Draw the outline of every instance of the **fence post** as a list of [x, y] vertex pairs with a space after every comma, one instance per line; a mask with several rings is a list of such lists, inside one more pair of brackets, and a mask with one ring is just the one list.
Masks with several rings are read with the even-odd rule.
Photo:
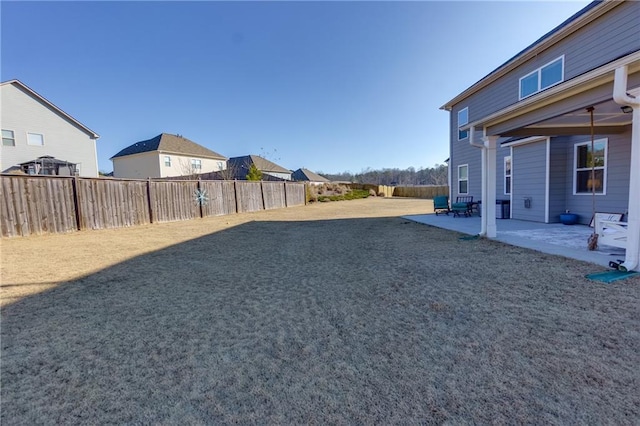
[[[200, 218], [203, 218], [203, 204], [201, 199], [198, 199], [199, 209], [200, 214]], [[197, 189], [199, 194], [201, 194], [202, 189], [201, 186], [201, 178], [202, 177], [198, 176], [197, 185]]]
[[148, 177], [147, 182], [147, 201], [149, 212], [149, 219], [151, 224], [155, 223], [154, 222], [153, 213], [153, 205], [151, 197], [151, 179], [152, 178]]
[[234, 189], [235, 199], [236, 209], [236, 213], [239, 213], [240, 211], [238, 191], [237, 185], [237, 181], [238, 180], [234, 179]]
[[73, 198], [75, 210], [75, 215], [77, 230], [81, 231], [82, 226], [80, 210], [80, 206], [78, 192], [78, 177], [74, 176], [72, 179], [72, 188]]
[[285, 181], [283, 182], [284, 186], [284, 197], [285, 207], [289, 207], [288, 203], [287, 194], [287, 181]]
[[262, 200], [263, 210], [266, 210], [266, 206], [265, 202], [264, 191], [263, 181], [261, 179], [260, 184], [261, 196]]

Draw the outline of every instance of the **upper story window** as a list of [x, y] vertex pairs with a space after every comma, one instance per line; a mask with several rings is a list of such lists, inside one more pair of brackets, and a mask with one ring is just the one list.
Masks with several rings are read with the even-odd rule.
[[171, 167], [171, 157], [169, 156], [164, 156], [164, 165], [167, 167]]
[[202, 164], [200, 159], [192, 159], [191, 162], [192, 170], [201, 170], [202, 168]]
[[15, 136], [13, 131], [12, 130], [8, 130], [2, 129], [2, 145], [5, 146], [15, 146]]
[[594, 140], [594, 149], [592, 150], [591, 142], [577, 143], [574, 148], [574, 194], [591, 194], [594, 188], [596, 194], [606, 194], [606, 188], [607, 149], [608, 142], [608, 138]]
[[564, 77], [564, 56], [560, 57], [528, 74], [520, 79], [519, 84], [519, 98], [523, 99], [559, 83], [563, 81]]
[[44, 138], [43, 134], [33, 133], [27, 133], [27, 143], [28, 145], [39, 146], [43, 146], [44, 144]]
[[459, 128], [469, 123], [468, 107], [467, 107], [459, 111], [458, 111], [457, 119], [458, 123], [458, 140], [466, 139], [468, 136], [469, 131], [467, 130], [460, 130]]

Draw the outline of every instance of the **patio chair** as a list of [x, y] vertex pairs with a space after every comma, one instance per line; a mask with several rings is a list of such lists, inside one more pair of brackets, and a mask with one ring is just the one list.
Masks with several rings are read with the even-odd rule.
[[434, 209], [436, 216], [440, 213], [445, 213], [447, 216], [451, 210], [449, 207], [448, 196], [437, 196], [433, 198], [434, 205]]
[[472, 210], [473, 200], [473, 196], [458, 196], [455, 203], [452, 203], [451, 207], [451, 211], [454, 213], [454, 217], [458, 217], [462, 213], [466, 217], [471, 216]]

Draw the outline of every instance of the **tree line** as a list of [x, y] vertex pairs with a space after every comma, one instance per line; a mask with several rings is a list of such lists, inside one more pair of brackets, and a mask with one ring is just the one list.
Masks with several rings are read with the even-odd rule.
[[448, 185], [448, 167], [444, 164], [437, 164], [433, 167], [416, 169], [412, 167], [406, 169], [392, 168], [386, 168], [379, 170], [375, 170], [368, 168], [358, 173], [344, 172], [335, 174], [319, 172], [316, 172], [332, 181], [343, 181], [357, 183], [363, 183], [381, 185], [401, 186], [422, 185]]

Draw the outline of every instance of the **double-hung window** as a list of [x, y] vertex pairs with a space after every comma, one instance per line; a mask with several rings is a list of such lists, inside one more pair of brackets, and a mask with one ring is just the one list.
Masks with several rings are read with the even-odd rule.
[[508, 157], [504, 157], [504, 195], [511, 195], [512, 173], [512, 161], [511, 156], [506, 156]]
[[519, 80], [519, 98], [523, 99], [561, 82], [564, 80], [564, 55], [543, 66], [526, 75]]
[[467, 138], [468, 136], [469, 131], [467, 130], [460, 130], [460, 126], [461, 127], [469, 123], [468, 107], [465, 107], [465, 108], [459, 111], [458, 112], [457, 116], [458, 128], [458, 140], [462, 140]]
[[463, 165], [458, 165], [458, 194], [468, 194], [468, 165], [467, 164]]
[[202, 164], [200, 159], [192, 159], [191, 162], [191, 167], [193, 171], [201, 170], [202, 168]]
[[591, 142], [578, 143], [574, 147], [574, 194], [591, 194], [594, 189], [596, 194], [606, 194], [607, 145], [609, 141], [605, 138], [594, 141], [594, 149], [592, 150]]
[[2, 129], [2, 145], [5, 146], [15, 146], [15, 136], [13, 131], [12, 130], [8, 130]]
[[44, 146], [44, 138], [43, 134], [35, 133], [27, 133], [27, 143], [28, 145], [39, 146]]
[[171, 167], [171, 157], [169, 156], [164, 156], [164, 165], [167, 167]]

